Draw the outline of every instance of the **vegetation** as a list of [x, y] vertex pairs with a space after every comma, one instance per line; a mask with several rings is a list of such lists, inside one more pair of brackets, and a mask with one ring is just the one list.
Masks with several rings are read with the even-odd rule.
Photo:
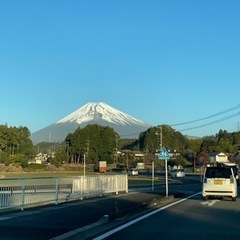
[[[83, 128], [79, 128], [73, 133], [69, 133], [63, 143], [39, 143], [34, 147], [30, 138], [30, 132], [27, 127], [9, 127], [6, 125], [0, 125], [0, 163], [6, 165], [13, 164], [17, 164], [23, 167], [27, 166], [28, 160], [34, 159], [35, 155], [40, 152], [48, 155], [47, 162], [54, 166], [59, 167], [65, 164], [82, 164], [84, 163], [93, 165], [102, 160], [119, 168], [124, 168], [134, 165], [139, 159], [135, 158], [134, 152], [142, 152], [145, 156], [145, 160], [150, 162], [156, 158], [156, 153], [161, 147], [161, 145], [165, 146], [171, 153], [179, 153], [174, 158], [169, 161], [169, 165], [191, 165], [194, 161], [194, 157], [203, 152], [206, 154], [212, 152], [223, 152], [227, 153], [231, 156], [238, 151], [240, 144], [240, 132], [229, 133], [225, 130], [221, 130], [214, 136], [207, 136], [200, 138], [190, 139], [167, 125], [162, 125], [157, 127], [153, 127], [144, 132], [139, 135], [139, 139], [120, 139], [118, 134], [112, 128], [105, 126], [100, 126], [96, 125], [88, 125]], [[160, 126], [161, 128], [161, 136], [160, 133]], [[28, 166], [29, 170], [32, 167]]]
[[89, 125], [84, 128], [79, 128], [72, 134], [68, 134], [65, 140], [67, 147], [67, 153], [69, 157], [69, 163], [83, 163], [85, 156], [87, 163], [91, 164], [96, 163], [99, 161], [106, 161], [109, 163], [113, 163], [114, 159], [114, 153], [116, 153], [117, 146], [117, 142], [120, 137], [115, 133], [113, 129], [109, 127], [104, 127], [97, 125]]
[[17, 163], [23, 166], [26, 166], [28, 162], [28, 159], [32, 159], [34, 156], [34, 149], [33, 144], [30, 138], [30, 132], [27, 127], [24, 127], [20, 126], [19, 128], [15, 127], [9, 127], [6, 125], [0, 125], [0, 163], [3, 163], [7, 165], [11, 163]]
[[[139, 139], [119, 139], [118, 135], [114, 131], [114, 130], [107, 127], [102, 127], [95, 125], [89, 125], [83, 129], [79, 129], [74, 133], [67, 136], [66, 140], [70, 158], [70, 162], [78, 162], [82, 163], [84, 154], [88, 155], [87, 162], [90, 163], [94, 163], [100, 160], [106, 160], [109, 164], [115, 162], [117, 156], [117, 162], [120, 167], [126, 165], [126, 161], [129, 165], [133, 165], [135, 160], [133, 152], [138, 151], [144, 152], [146, 156], [150, 156], [150, 159], [155, 159], [152, 157], [158, 151], [162, 144], [164, 146], [171, 152], [180, 154], [170, 161], [170, 165], [182, 165], [184, 166], [193, 164], [194, 158], [198, 153], [203, 152], [209, 153], [212, 152], [224, 152], [232, 154], [236, 152], [240, 143], [240, 132], [231, 133], [227, 133], [227, 131], [220, 130], [219, 133], [214, 136], [207, 136], [202, 138], [190, 139], [180, 133], [181, 132], [176, 131], [169, 126], [165, 125], [150, 128], [146, 131], [140, 134]], [[123, 151], [124, 155], [116, 155], [116, 149]], [[162, 139], [161, 140], [159, 130], [161, 126]]]
[[178, 132], [174, 130], [170, 127], [166, 125], [162, 125], [164, 126], [161, 126], [162, 130], [162, 139], [161, 141], [159, 136], [160, 132], [159, 131], [159, 127], [156, 127], [150, 128], [145, 132], [141, 133], [139, 137], [139, 146], [141, 151], [149, 153], [155, 153], [157, 149], [158, 150], [159, 150], [161, 143], [165, 146], [170, 150], [175, 150], [179, 152], [183, 153], [184, 151], [188, 146], [188, 139], [179, 132]]

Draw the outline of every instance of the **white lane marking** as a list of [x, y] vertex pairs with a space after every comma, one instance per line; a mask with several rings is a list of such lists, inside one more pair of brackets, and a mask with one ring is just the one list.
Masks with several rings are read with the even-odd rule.
[[212, 206], [217, 202], [221, 200], [210, 200], [208, 201], [201, 202], [202, 205], [211, 206]]
[[153, 215], [170, 207], [180, 203], [189, 199], [196, 196], [197, 195], [201, 194], [203, 192], [199, 192], [197, 193], [192, 195], [178, 201], [172, 203], [168, 205], [162, 207], [149, 213], [144, 215], [118, 227], [107, 232], [93, 239], [94, 240], [100, 240], [104, 239], [109, 236], [115, 233], [132, 225], [148, 217]]

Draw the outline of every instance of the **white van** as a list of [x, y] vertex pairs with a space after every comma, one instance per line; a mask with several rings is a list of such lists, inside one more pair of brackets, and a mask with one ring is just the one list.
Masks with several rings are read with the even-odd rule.
[[232, 168], [226, 167], [207, 167], [205, 170], [202, 189], [202, 196], [205, 201], [208, 197], [212, 196], [219, 197], [231, 197], [233, 201], [236, 201], [237, 195], [237, 182]]

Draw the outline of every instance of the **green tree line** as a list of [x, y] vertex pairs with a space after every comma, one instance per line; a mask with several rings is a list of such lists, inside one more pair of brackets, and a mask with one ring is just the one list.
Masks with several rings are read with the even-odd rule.
[[[240, 132], [229, 133], [225, 130], [221, 130], [215, 135], [210, 136], [206, 136], [202, 138], [198, 138], [190, 139], [186, 136], [182, 135], [180, 132], [176, 131], [168, 125], [162, 125], [162, 145], [168, 148], [167, 149], [172, 151], [175, 150], [178, 152], [183, 154], [187, 152], [197, 152], [201, 151], [212, 152], [220, 152], [233, 153], [237, 151], [240, 144]], [[140, 150], [144, 152], [149, 152], [154, 153], [159, 147], [159, 127], [149, 128], [146, 132], [141, 133], [139, 137], [139, 142]]]
[[78, 128], [73, 134], [68, 134], [65, 140], [66, 143], [67, 153], [70, 163], [83, 163], [84, 159], [84, 154], [88, 163], [94, 164], [102, 160], [106, 161], [111, 164], [114, 160], [114, 154], [117, 148], [117, 142], [119, 138], [118, 134], [111, 128], [107, 126], [105, 127], [101, 126], [94, 124], [96, 125], [88, 125], [84, 128]]
[[[119, 135], [111, 128], [107, 126], [100, 126], [96, 125], [88, 125], [83, 128], [79, 128], [74, 132], [67, 135], [63, 143], [55, 145], [54, 149], [55, 153], [54, 159], [50, 159], [54, 165], [60, 165], [63, 163], [83, 163], [85, 158], [87, 164], [94, 164], [101, 160], [107, 161], [108, 164], [116, 162], [116, 157], [121, 162], [125, 161], [123, 156], [117, 155], [117, 151], [125, 150], [134, 151], [140, 151], [147, 154], [155, 154], [159, 149], [161, 144], [171, 151], [175, 151], [181, 154], [181, 159], [179, 156], [179, 161], [183, 161], [182, 156], [186, 156], [187, 153], [191, 153], [196, 154], [202, 151], [209, 152], [223, 152], [233, 154], [238, 151], [240, 144], [240, 132], [229, 133], [225, 130], [220, 130], [216, 135], [199, 138], [190, 139], [167, 125], [152, 127], [140, 134], [138, 139], [120, 139]], [[8, 164], [13, 163], [18, 163], [22, 165], [26, 165], [29, 159], [34, 159], [37, 149], [33, 144], [30, 138], [30, 130], [26, 127], [9, 127], [6, 125], [0, 125], [0, 163]], [[49, 147], [52, 143], [46, 144], [42, 143], [38, 145], [42, 153], [44, 146]], [[125, 156], [131, 160], [132, 154], [128, 152]], [[160, 136], [159, 127], [161, 127], [161, 139]]]
[[[187, 153], [192, 153], [191, 157], [202, 151], [209, 152], [219, 152], [234, 153], [237, 151], [240, 144], [240, 132], [229, 133], [225, 130], [221, 130], [214, 136], [208, 136], [201, 138], [190, 139], [167, 125], [163, 125], [156, 127], [149, 128], [146, 132], [141, 132], [138, 139], [120, 139], [117, 133], [112, 128], [95, 125], [89, 125], [82, 129], [78, 128], [73, 134], [69, 134], [65, 139], [68, 158], [68, 161], [72, 163], [83, 163], [84, 155], [85, 154], [87, 163], [95, 163], [100, 160], [104, 160], [112, 164], [115, 160], [116, 154], [116, 150], [121, 150], [140, 151], [149, 154], [155, 154], [162, 145], [172, 152], [177, 152], [182, 154], [177, 160], [180, 162], [184, 161], [184, 156], [187, 156]], [[161, 139], [159, 136], [159, 129], [161, 126]], [[124, 156], [130, 157], [130, 152]], [[118, 158], [124, 162], [121, 156]]]
[[30, 138], [30, 132], [28, 128], [20, 126], [21, 127], [9, 127], [6, 125], [0, 125], [0, 163], [8, 164], [13, 163], [19, 163], [22, 165], [27, 165], [28, 159], [32, 159], [34, 156], [34, 147], [32, 142]]

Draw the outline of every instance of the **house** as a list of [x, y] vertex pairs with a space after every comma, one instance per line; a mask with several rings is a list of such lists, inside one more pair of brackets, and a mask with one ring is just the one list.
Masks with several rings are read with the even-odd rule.
[[47, 162], [48, 156], [49, 158], [48, 154], [38, 153], [35, 158], [35, 163], [37, 164], [41, 164], [45, 162]]
[[210, 163], [210, 159], [208, 154], [203, 150], [202, 151], [196, 154], [195, 162], [196, 166], [201, 166], [199, 167], [205, 166]]
[[229, 162], [228, 157], [229, 156], [225, 153], [221, 152], [211, 152], [213, 153], [209, 153], [210, 164], [223, 163]]

